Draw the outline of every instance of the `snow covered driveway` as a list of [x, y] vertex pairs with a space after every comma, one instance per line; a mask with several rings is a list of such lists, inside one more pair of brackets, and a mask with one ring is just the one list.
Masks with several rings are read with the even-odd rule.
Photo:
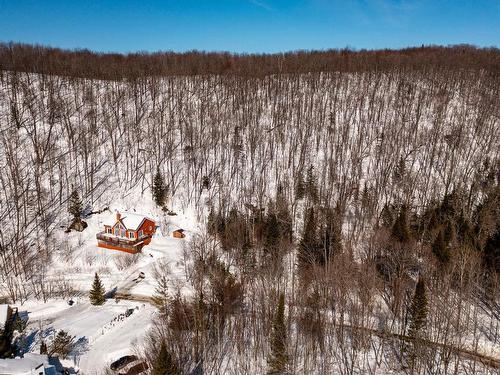
[[[126, 354], [132, 354], [135, 346], [147, 332], [155, 312], [155, 308], [147, 304], [120, 300], [119, 304], [109, 299], [103, 306], [93, 306], [83, 299], [71, 307], [59, 300], [46, 303], [24, 307], [20, 307], [20, 310], [26, 310], [29, 318], [27, 330], [27, 336], [32, 338], [30, 351], [37, 351], [40, 339], [40, 327], [42, 336], [49, 345], [56, 331], [63, 329], [74, 336], [77, 343], [76, 348], [68, 359], [62, 362], [65, 366], [79, 368], [81, 373], [88, 375], [102, 374], [105, 367], [115, 360]], [[134, 309], [133, 313], [126, 318], [125, 313], [129, 309]]]

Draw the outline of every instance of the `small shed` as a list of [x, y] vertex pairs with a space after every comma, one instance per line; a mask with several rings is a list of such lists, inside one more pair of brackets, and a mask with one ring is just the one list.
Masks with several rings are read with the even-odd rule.
[[179, 239], [185, 238], [185, 232], [184, 234], [185, 230], [180, 228], [173, 231], [172, 234], [174, 238], [181, 238]]

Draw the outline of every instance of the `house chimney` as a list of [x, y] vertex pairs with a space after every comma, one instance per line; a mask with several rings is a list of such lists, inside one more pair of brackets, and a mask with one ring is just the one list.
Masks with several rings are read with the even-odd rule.
[[121, 215], [117, 210], [116, 215], [116, 219], [118, 222], [121, 218]]

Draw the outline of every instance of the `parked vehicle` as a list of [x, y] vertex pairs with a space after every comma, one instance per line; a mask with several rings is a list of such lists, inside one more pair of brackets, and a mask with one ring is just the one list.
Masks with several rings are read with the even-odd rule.
[[127, 309], [126, 313], [125, 311], [125, 316], [128, 317], [134, 312], [134, 309]]
[[137, 360], [137, 361], [130, 363], [126, 366], [121, 369], [118, 373], [118, 375], [136, 375], [143, 374], [148, 370], [148, 366], [147, 363], [141, 360]]
[[133, 355], [126, 355], [117, 360], [110, 365], [110, 369], [114, 371], [117, 371], [123, 368], [129, 364], [133, 362], [138, 360], [137, 356]]

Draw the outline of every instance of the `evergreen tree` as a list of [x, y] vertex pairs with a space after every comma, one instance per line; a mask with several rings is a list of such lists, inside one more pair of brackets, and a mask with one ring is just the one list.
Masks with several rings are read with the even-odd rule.
[[284, 193], [281, 183], [278, 187], [276, 198], [276, 215], [279, 225], [281, 239], [288, 239], [289, 242], [292, 242], [292, 217], [290, 213], [289, 206]]
[[288, 359], [286, 343], [287, 338], [285, 320], [284, 311], [285, 313], [285, 302], [284, 295], [280, 293], [279, 301], [273, 323], [272, 334], [270, 340], [270, 355], [268, 359], [268, 368], [267, 375], [280, 375], [288, 373], [286, 370]]
[[166, 346], [164, 341], [162, 341], [159, 352], [153, 365], [151, 375], [176, 375], [180, 373], [175, 362], [172, 357]]
[[491, 270], [500, 274], [500, 225], [496, 230], [487, 240], [485, 245], [483, 254], [484, 260], [485, 265]]
[[300, 200], [304, 198], [305, 194], [305, 184], [302, 172], [300, 172], [302, 171], [298, 172], [297, 179], [295, 186], [295, 198], [296, 200]]
[[205, 175], [204, 177], [203, 175], [202, 182], [202, 190], [204, 189], [209, 190], [210, 186], [210, 181], [209, 177]]
[[393, 177], [396, 183], [400, 183], [402, 180], [404, 176], [406, 171], [406, 167], [404, 159], [401, 157], [398, 163], [395, 167], [394, 170]]
[[390, 229], [393, 227], [394, 223], [394, 216], [393, 212], [394, 210], [392, 206], [390, 204], [386, 203], [383, 208], [381, 212], [380, 219], [382, 225], [387, 228]]
[[341, 222], [338, 218], [339, 215], [335, 213], [335, 211], [329, 208], [326, 213], [321, 231], [320, 239], [321, 245], [320, 254], [317, 255], [320, 257], [320, 263], [325, 264], [330, 259], [332, 255], [339, 254], [342, 250], [342, 245]]
[[450, 255], [449, 250], [446, 244], [444, 232], [441, 228], [438, 233], [432, 245], [432, 251], [439, 261], [444, 265], [448, 263], [450, 259]]
[[414, 294], [410, 308], [409, 315], [409, 329], [408, 336], [413, 338], [417, 337], [421, 330], [425, 327], [427, 319], [428, 307], [427, 297], [426, 293], [425, 284], [423, 278], [419, 277]]
[[105, 300], [105, 290], [99, 278], [97, 273], [95, 273], [95, 277], [93, 283], [92, 288], [90, 292], [90, 301], [92, 305], [100, 305], [104, 304]]
[[48, 349], [46, 344], [45, 341], [42, 340], [40, 346], [40, 354], [48, 354]]
[[83, 209], [83, 205], [78, 193], [77, 190], [73, 190], [73, 191], [70, 196], [68, 202], [68, 212], [75, 218], [80, 218]]
[[369, 187], [365, 181], [362, 195], [361, 202], [361, 206], [363, 210], [367, 210], [370, 208], [371, 204], [372, 197], [371, 196], [371, 192]]
[[165, 183], [164, 178], [160, 171], [159, 167], [158, 166], [153, 182], [153, 190], [152, 188], [153, 199], [156, 204], [161, 207], [164, 205], [167, 195], [167, 190], [168, 190]]
[[407, 215], [407, 210], [405, 206], [402, 206], [400, 210], [399, 214], [392, 228], [392, 237], [398, 241], [402, 243], [407, 243], [411, 238]]
[[274, 208], [270, 208], [270, 209], [266, 218], [265, 227], [265, 245], [267, 249], [273, 251], [277, 249], [279, 244], [280, 238], [280, 225], [278, 221], [276, 213], [274, 212]]
[[317, 244], [316, 231], [317, 226], [315, 213], [313, 206], [308, 210], [306, 219], [305, 219], [303, 235], [299, 245], [299, 251], [298, 256], [299, 262], [303, 264], [303, 265], [308, 264], [315, 262]]
[[209, 235], [215, 236], [217, 233], [217, 216], [214, 211], [213, 207], [211, 207], [207, 220], [207, 231]]
[[153, 304], [158, 308], [160, 312], [164, 315], [167, 313], [168, 304], [170, 298], [168, 294], [168, 282], [166, 277], [163, 274], [157, 281], [158, 284], [155, 290], [155, 294], [153, 295], [152, 300]]
[[306, 192], [311, 202], [316, 202], [318, 198], [318, 192], [316, 180], [314, 173], [314, 167], [311, 165], [308, 169], [307, 173], [306, 188]]
[[51, 356], [54, 354], [59, 354], [62, 358], [66, 358], [69, 353], [70, 353], [74, 346], [74, 337], [69, 335], [66, 331], [60, 330], [57, 334], [52, 343], [51, 348], [48, 354]]

